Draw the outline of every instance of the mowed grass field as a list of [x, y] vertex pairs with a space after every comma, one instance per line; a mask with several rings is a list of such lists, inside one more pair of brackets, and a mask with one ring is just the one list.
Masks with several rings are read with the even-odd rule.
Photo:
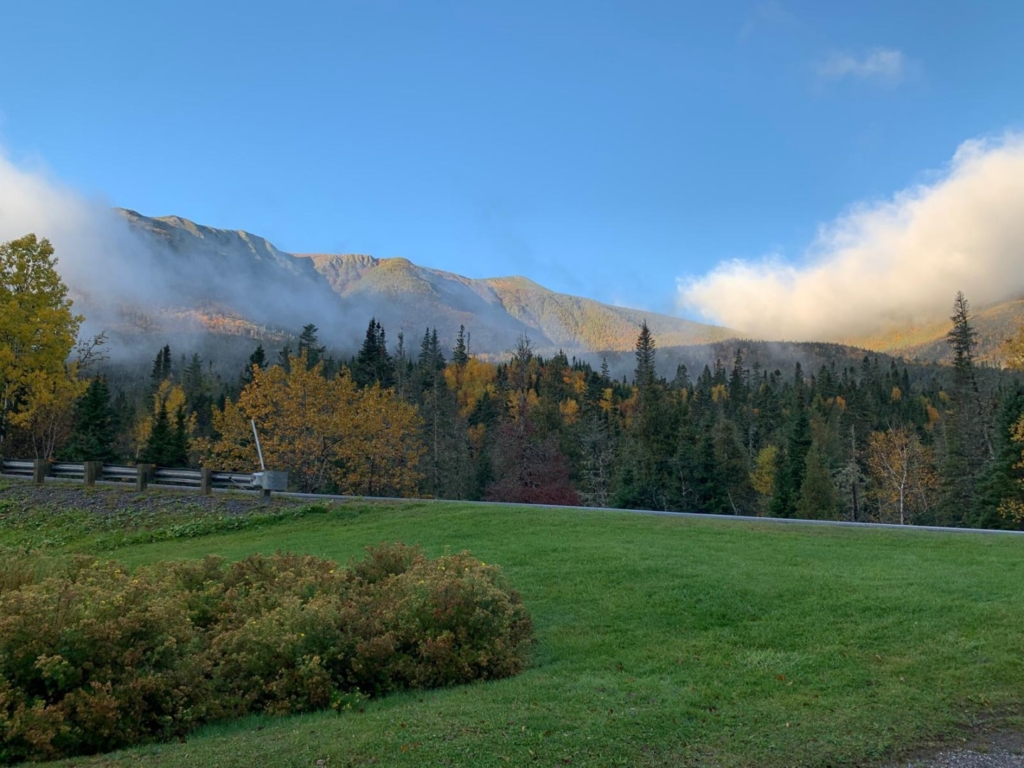
[[67, 766], [465, 766], [541, 765], [610, 766], [882, 766], [925, 746], [957, 740], [982, 721], [1018, 727], [1024, 703], [1024, 537], [832, 528], [654, 517], [621, 513], [475, 506], [469, 503], [350, 503], [320, 513], [285, 519], [250, 529], [124, 546], [95, 553], [133, 566], [160, 560], [194, 558], [213, 553], [236, 559], [254, 552], [294, 551], [346, 561], [367, 545], [396, 540], [423, 545], [429, 554], [464, 550], [501, 567], [523, 597], [537, 628], [531, 668], [516, 678], [442, 690], [410, 692], [368, 702], [359, 711], [276, 718], [253, 718], [199, 730], [182, 743], [150, 745], [110, 755], [64, 761]]

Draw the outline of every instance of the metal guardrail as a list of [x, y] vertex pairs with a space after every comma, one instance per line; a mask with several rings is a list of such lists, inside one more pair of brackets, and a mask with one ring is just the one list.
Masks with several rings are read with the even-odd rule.
[[149, 484], [182, 487], [194, 487], [204, 494], [215, 490], [236, 489], [262, 491], [266, 496], [272, 491], [284, 491], [287, 486], [287, 473], [275, 472], [246, 473], [214, 471], [207, 468], [197, 469], [165, 468], [144, 464], [133, 466], [108, 465], [97, 462], [53, 462], [42, 460], [3, 459], [0, 463], [0, 474], [21, 477], [33, 478], [36, 482], [44, 482], [46, 478], [81, 481], [91, 486], [97, 481], [135, 484], [139, 490], [145, 490]]
[[21, 460], [2, 460], [2, 466], [3, 474], [32, 477], [34, 470], [34, 462]]

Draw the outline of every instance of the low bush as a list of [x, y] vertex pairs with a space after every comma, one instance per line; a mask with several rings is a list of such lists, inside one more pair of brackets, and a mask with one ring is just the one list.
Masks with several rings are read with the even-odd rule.
[[180, 735], [201, 723], [257, 712], [282, 713], [346, 707], [363, 696], [377, 696], [397, 689], [436, 687], [515, 674], [522, 669], [533, 626], [516, 592], [506, 587], [498, 569], [463, 553], [428, 560], [419, 549], [397, 544], [368, 549], [367, 559], [340, 569], [331, 561], [289, 554], [255, 555], [235, 564], [211, 557], [200, 561], [160, 564], [130, 572], [119, 565], [80, 557], [56, 574], [0, 592], [0, 761], [7, 763], [106, 751], [134, 743]]

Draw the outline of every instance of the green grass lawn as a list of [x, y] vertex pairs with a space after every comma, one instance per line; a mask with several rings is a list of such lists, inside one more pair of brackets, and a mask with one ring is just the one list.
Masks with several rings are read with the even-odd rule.
[[246, 720], [200, 730], [183, 743], [151, 745], [97, 758], [65, 760], [67, 766], [413, 766], [571, 765], [582, 766], [825, 766], [882, 764], [923, 745], [956, 738], [983, 718], [1019, 724], [1024, 702], [1024, 538], [997, 536], [752, 524], [594, 512], [481, 507], [470, 504], [350, 504], [317, 514], [277, 519], [259, 527], [149, 543], [129, 543], [96, 552], [132, 565], [215, 553], [231, 558], [281, 549], [344, 560], [359, 556], [365, 545], [397, 540], [424, 545], [430, 555], [467, 549], [488, 563], [498, 563], [521, 593], [535, 621], [537, 642], [530, 668], [517, 678], [444, 690], [407, 693], [369, 702], [362, 711]]

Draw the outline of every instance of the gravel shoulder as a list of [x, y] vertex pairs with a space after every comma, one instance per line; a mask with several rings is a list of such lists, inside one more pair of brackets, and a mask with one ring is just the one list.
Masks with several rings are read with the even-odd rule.
[[27, 508], [75, 509], [107, 516], [129, 509], [155, 514], [166, 512], [180, 511], [184, 508], [197, 512], [207, 512], [214, 515], [239, 516], [254, 512], [262, 512], [307, 506], [311, 501], [277, 496], [265, 499], [253, 492], [235, 491], [219, 492], [206, 496], [194, 491], [165, 488], [152, 486], [144, 492], [138, 492], [131, 486], [103, 484], [88, 489], [78, 482], [55, 480], [49, 480], [43, 485], [37, 485], [28, 480], [9, 477], [0, 478], [0, 499]]
[[1000, 731], [978, 735], [971, 739], [962, 747], [945, 749], [935, 754], [921, 756], [890, 768], [1024, 768], [1024, 734], [1019, 731]]

